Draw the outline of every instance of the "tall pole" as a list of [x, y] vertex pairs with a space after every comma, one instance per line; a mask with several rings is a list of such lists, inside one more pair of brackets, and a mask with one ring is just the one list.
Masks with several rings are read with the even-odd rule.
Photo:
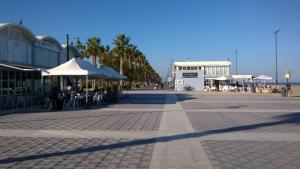
[[238, 74], [237, 67], [238, 67], [237, 58], [238, 50], [235, 50], [236, 60], [236, 76]]
[[274, 32], [275, 36], [275, 55], [276, 69], [276, 85], [278, 82], [278, 68], [277, 53], [277, 33], [281, 30], [279, 29]]
[[69, 59], [69, 34], [66, 35], [67, 41], [67, 62]]

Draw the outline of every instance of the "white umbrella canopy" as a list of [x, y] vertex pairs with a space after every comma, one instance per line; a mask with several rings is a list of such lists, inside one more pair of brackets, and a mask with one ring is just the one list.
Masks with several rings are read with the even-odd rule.
[[217, 78], [214, 80], [219, 80], [221, 81], [224, 80], [222, 81], [227, 80], [232, 80], [234, 79], [230, 76], [222, 76]]
[[263, 80], [264, 81], [268, 80], [272, 80], [272, 77], [265, 75], [259, 75], [261, 76], [257, 76], [257, 77], [253, 79], [256, 80]]
[[102, 70], [97, 68], [89, 62], [81, 59], [79, 58], [72, 58], [72, 59], [58, 66], [51, 69], [46, 70], [42, 71], [42, 76], [89, 76], [101, 78], [106, 78], [111, 77], [113, 76]]
[[250, 75], [232, 75], [233, 79], [238, 80], [252, 80], [252, 77], [254, 76]]

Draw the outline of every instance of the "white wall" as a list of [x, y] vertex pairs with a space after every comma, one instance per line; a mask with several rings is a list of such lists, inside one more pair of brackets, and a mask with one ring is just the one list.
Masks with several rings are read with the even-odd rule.
[[[175, 71], [175, 90], [178, 91], [185, 91], [184, 87], [187, 86], [191, 86], [194, 90], [195, 91], [203, 91], [204, 87], [204, 71], [202, 70], [179, 70]], [[197, 73], [198, 75], [198, 77], [196, 78], [185, 78], [181, 75], [184, 73]], [[177, 83], [179, 82], [184, 82], [182, 83]]]

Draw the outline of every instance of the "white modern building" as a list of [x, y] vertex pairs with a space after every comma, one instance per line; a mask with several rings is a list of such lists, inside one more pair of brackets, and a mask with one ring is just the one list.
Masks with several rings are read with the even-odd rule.
[[[9, 23], [0, 23], [0, 94], [1, 98], [11, 96], [15, 96], [27, 94], [38, 94], [42, 90], [41, 75], [41, 69], [49, 69], [67, 61], [67, 46], [62, 44], [52, 36], [35, 36], [29, 29], [22, 25]], [[79, 51], [74, 46], [69, 46], [69, 59], [80, 56]]]
[[231, 62], [226, 60], [227, 61], [178, 61], [174, 62], [173, 69], [173, 74], [175, 90], [178, 91], [183, 91], [189, 88], [195, 91], [203, 91], [206, 83], [210, 83], [210, 79], [211, 79], [223, 76], [230, 76], [230, 70]]

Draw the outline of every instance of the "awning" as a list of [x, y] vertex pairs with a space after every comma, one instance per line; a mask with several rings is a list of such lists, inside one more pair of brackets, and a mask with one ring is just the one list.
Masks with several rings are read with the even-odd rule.
[[272, 77], [265, 75], [261, 75], [255, 78], [253, 79], [256, 80], [272, 80]]
[[11, 65], [2, 63], [0, 63], [0, 67], [1, 66], [17, 70], [22, 71], [41, 71], [44, 69], [38, 68], [34, 68], [22, 66]]
[[207, 80], [220, 80], [218, 81], [227, 80], [232, 80], [234, 79], [230, 76], [223, 76], [219, 77], [214, 77], [204, 78]]
[[250, 75], [232, 75], [232, 77], [236, 80], [252, 80], [252, 77], [254, 76]]
[[206, 77], [205, 80], [217, 80], [218, 77]]
[[122, 75], [116, 71], [116, 70], [111, 67], [106, 66], [102, 65], [101, 64], [100, 69], [107, 73], [111, 75], [112, 76], [106, 79], [120, 80], [124, 80], [128, 78], [127, 77], [123, 75]]
[[221, 81], [229, 80], [233, 80], [234, 79], [230, 76], [222, 76], [215, 79]]

